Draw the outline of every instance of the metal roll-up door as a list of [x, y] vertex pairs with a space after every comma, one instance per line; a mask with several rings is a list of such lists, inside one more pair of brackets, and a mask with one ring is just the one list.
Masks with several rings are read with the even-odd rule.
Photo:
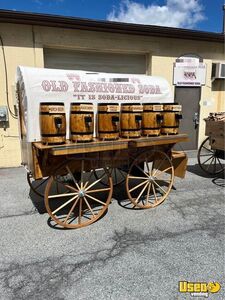
[[96, 52], [76, 51], [56, 49], [49, 49], [45, 48], [44, 51], [44, 59], [45, 67], [48, 68], [78, 70], [85, 70], [95, 72], [127, 73], [130, 74], [146, 74], [146, 56], [143, 54], [125, 54]]

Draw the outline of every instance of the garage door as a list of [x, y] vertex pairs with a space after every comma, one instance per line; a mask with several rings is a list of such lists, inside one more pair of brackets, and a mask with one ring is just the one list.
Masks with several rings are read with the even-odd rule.
[[64, 50], [54, 49], [44, 49], [44, 57], [45, 67], [49, 68], [79, 70], [84, 70], [96, 72], [126, 73], [135, 74], [146, 74], [146, 55], [127, 54], [123, 54], [92, 52], [84, 52]]

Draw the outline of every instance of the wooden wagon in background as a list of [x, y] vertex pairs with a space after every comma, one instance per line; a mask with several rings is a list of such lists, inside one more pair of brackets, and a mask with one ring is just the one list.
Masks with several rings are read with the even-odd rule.
[[210, 116], [205, 120], [206, 124], [205, 131], [206, 139], [202, 143], [198, 151], [198, 161], [199, 165], [203, 171], [207, 174], [212, 175], [217, 175], [223, 173], [225, 170], [225, 113], [215, 113]]

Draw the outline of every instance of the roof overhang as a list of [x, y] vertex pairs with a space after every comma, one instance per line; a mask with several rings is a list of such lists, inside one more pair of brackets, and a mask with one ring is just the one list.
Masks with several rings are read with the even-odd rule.
[[23, 12], [7, 10], [0, 10], [0, 22], [5, 23], [22, 24], [55, 27], [74, 29], [87, 30], [95, 31], [116, 33], [137, 35], [146, 36], [152, 36], [169, 38], [173, 38], [194, 40], [224, 43], [224, 33], [216, 33], [184, 29], [169, 27], [135, 24], [118, 22], [104, 21], [95, 20], [61, 16], [55, 15], [44, 14]]

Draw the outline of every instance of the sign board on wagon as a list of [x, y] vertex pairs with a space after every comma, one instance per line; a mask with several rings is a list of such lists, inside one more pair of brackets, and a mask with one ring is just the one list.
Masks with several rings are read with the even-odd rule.
[[[66, 114], [67, 124], [69, 124], [70, 103], [77, 102], [90, 102], [94, 104], [94, 111], [97, 112], [97, 107], [98, 103], [151, 103], [155, 102], [164, 103], [173, 102], [171, 89], [169, 83], [163, 78], [155, 76], [124, 74], [102, 73], [95, 73], [86, 71], [70, 70], [63, 70], [23, 67], [18, 67], [17, 74], [17, 85], [22, 96], [20, 100], [23, 112], [24, 122], [26, 129], [26, 138], [27, 142], [31, 142], [40, 141], [39, 114], [40, 102], [64, 102]], [[69, 138], [69, 126], [67, 126], [67, 138]]]

